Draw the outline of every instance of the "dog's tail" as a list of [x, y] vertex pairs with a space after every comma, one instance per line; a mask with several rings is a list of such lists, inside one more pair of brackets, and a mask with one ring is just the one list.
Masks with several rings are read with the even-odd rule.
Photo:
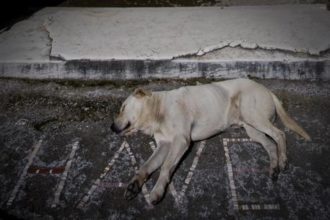
[[302, 128], [287, 114], [278, 98], [272, 93], [271, 93], [276, 109], [276, 111], [284, 125], [301, 136], [305, 139], [309, 141], [311, 140], [310, 136], [308, 135], [306, 131]]

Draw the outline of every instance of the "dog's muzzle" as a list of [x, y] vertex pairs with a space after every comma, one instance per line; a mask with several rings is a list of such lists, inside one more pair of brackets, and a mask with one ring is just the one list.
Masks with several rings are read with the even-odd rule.
[[111, 128], [112, 131], [118, 134], [119, 133], [121, 132], [120, 128], [114, 123], [112, 123]]
[[119, 134], [123, 132], [130, 127], [131, 123], [129, 121], [126, 126], [122, 129], [118, 127], [115, 123], [112, 123], [111, 128], [111, 130], [117, 134]]

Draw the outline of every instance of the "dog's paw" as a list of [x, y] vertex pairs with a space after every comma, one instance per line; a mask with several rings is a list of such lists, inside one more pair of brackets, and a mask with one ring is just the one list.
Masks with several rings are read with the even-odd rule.
[[138, 181], [136, 180], [132, 182], [128, 185], [124, 194], [124, 198], [127, 200], [131, 200], [137, 196], [141, 190], [141, 186], [140, 188]]
[[287, 160], [284, 161], [279, 163], [279, 167], [280, 171], [284, 171], [288, 169], [288, 164]]
[[283, 156], [279, 158], [279, 165], [278, 163], [280, 171], [283, 171], [287, 169], [288, 167], [287, 157], [285, 156]]
[[149, 200], [150, 198], [150, 202], [153, 206], [154, 205], [158, 204], [162, 197], [162, 196], [156, 193], [151, 192], [150, 195]]

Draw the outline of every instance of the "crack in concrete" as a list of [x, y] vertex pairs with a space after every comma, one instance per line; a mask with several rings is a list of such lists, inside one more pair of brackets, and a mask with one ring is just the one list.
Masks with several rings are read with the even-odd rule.
[[272, 52], [284, 53], [291, 56], [299, 58], [312, 58], [310, 59], [326, 58], [329, 54], [330, 56], [330, 48], [324, 50], [319, 52], [318, 54], [311, 53], [308, 51], [305, 52], [287, 49], [276, 48], [272, 47], [263, 47], [255, 43], [243, 43], [240, 41], [225, 41], [227, 42], [222, 42], [216, 45], [207, 46], [207, 47], [198, 49], [198, 51], [193, 53], [189, 53], [181, 55], [175, 56], [171, 59], [173, 60], [185, 58], [198, 58], [221, 50], [227, 48], [232, 48], [239, 49], [247, 51], [254, 51], [265, 52], [274, 53]]
[[0, 30], [0, 34], [5, 33], [3, 32], [9, 31], [11, 27], [6, 27]]
[[50, 30], [46, 29], [48, 28], [46, 27], [52, 24], [54, 20], [53, 21], [53, 17], [48, 17], [48, 18], [42, 25], [42, 29], [46, 31], [47, 32], [48, 40], [49, 38], [49, 43], [46, 45], [49, 46], [49, 60], [66, 61], [66, 60], [63, 56], [59, 55], [54, 56], [53, 54], [52, 56], [52, 49], [54, 40], [52, 36], [51, 37], [51, 33]]
[[[183, 58], [190, 59], [202, 57], [208, 55], [226, 48], [232, 48], [241, 49], [247, 51], [247, 50], [254, 51], [271, 53], [275, 52], [282, 53], [289, 56], [299, 58], [308, 58], [313, 59], [326, 58], [330, 57], [330, 48], [325, 49], [321, 51], [317, 52], [308, 51], [308, 50], [304, 51], [293, 48], [279, 48], [272, 46], [262, 45], [262, 46], [257, 43], [249, 42], [242, 40], [227, 40], [214, 45], [210, 45], [205, 47], [200, 47], [196, 52], [180, 54], [172, 56], [171, 60], [181, 59]], [[49, 40], [49, 44], [46, 44], [50, 47], [49, 50], [49, 59], [56, 61], [68, 61], [63, 54], [59, 53], [55, 55], [52, 52], [53, 48], [54, 38], [49, 28], [54, 22], [54, 17], [50, 17], [42, 24], [43, 28], [46, 32]], [[145, 54], [146, 58], [152, 56], [151, 54], [158, 54], [157, 50], [150, 48], [149, 52], [150, 54]]]

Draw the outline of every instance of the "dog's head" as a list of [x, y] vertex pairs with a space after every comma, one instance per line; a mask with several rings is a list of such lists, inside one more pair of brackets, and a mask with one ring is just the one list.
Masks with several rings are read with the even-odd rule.
[[116, 118], [115, 118], [113, 123], [111, 126], [112, 131], [116, 132], [118, 134], [124, 135], [129, 134], [135, 132], [139, 129], [139, 125], [141, 120], [141, 116], [144, 110], [145, 110], [146, 100], [150, 97], [152, 93], [149, 91], [139, 88], [138, 88], [124, 101], [120, 109], [120, 111]]

